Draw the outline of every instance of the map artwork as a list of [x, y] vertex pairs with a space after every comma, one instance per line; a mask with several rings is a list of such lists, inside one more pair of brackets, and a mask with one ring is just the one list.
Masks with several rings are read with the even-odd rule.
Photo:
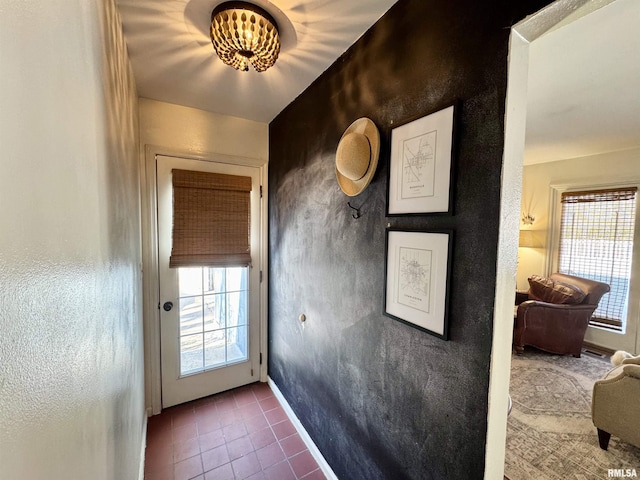
[[399, 248], [399, 267], [398, 303], [429, 313], [432, 258], [433, 251], [410, 248]]
[[401, 197], [405, 199], [409, 198], [430, 197], [434, 195], [436, 138], [438, 133], [435, 131], [402, 141], [402, 156], [403, 164], [401, 184]]

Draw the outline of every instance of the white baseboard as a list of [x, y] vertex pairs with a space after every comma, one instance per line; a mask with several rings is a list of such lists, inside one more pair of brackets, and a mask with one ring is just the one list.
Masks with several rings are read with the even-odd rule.
[[145, 461], [146, 453], [146, 449], [147, 429], [148, 419], [147, 415], [144, 415], [144, 421], [142, 431], [141, 447], [140, 452], [139, 473], [138, 480], [144, 480]]
[[273, 380], [268, 376], [268, 383], [275, 396], [283, 408], [292, 423], [296, 429], [300, 437], [306, 445], [309, 451], [316, 461], [319, 467], [327, 479], [328, 480], [338, 480], [338, 478], [333, 471], [299, 420], [290, 406]]

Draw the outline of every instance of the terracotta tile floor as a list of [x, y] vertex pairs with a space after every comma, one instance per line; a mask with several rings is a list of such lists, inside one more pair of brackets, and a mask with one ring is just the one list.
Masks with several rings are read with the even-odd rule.
[[145, 480], [232, 480], [239, 479], [262, 480], [323, 480], [325, 477], [267, 384], [257, 383], [164, 410], [160, 415], [149, 418], [145, 464]]

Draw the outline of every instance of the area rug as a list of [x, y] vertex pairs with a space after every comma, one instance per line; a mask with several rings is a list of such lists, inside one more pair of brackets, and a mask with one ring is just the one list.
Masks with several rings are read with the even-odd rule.
[[505, 474], [511, 480], [600, 480], [609, 478], [609, 469], [635, 469], [640, 476], [640, 449], [612, 437], [607, 452], [599, 448], [596, 428], [592, 424], [590, 410], [593, 384], [612, 368], [608, 361], [585, 353], [579, 358], [568, 356], [558, 356], [534, 350], [527, 349], [522, 356], [514, 355], [512, 361], [510, 392], [514, 406], [508, 419]]

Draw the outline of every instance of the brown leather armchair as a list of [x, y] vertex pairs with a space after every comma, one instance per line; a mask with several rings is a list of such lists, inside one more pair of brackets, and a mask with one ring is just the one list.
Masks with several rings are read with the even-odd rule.
[[[571, 354], [575, 357], [580, 357], [585, 334], [590, 319], [602, 296], [610, 290], [609, 285], [599, 282], [579, 277], [557, 273], [553, 273], [549, 278], [554, 281], [577, 287], [585, 294], [584, 299], [579, 304], [562, 304], [550, 303], [538, 300], [527, 300], [518, 304], [514, 334], [514, 346], [517, 354], [522, 354], [526, 344], [556, 354]], [[524, 299], [521, 291], [516, 301]]]

